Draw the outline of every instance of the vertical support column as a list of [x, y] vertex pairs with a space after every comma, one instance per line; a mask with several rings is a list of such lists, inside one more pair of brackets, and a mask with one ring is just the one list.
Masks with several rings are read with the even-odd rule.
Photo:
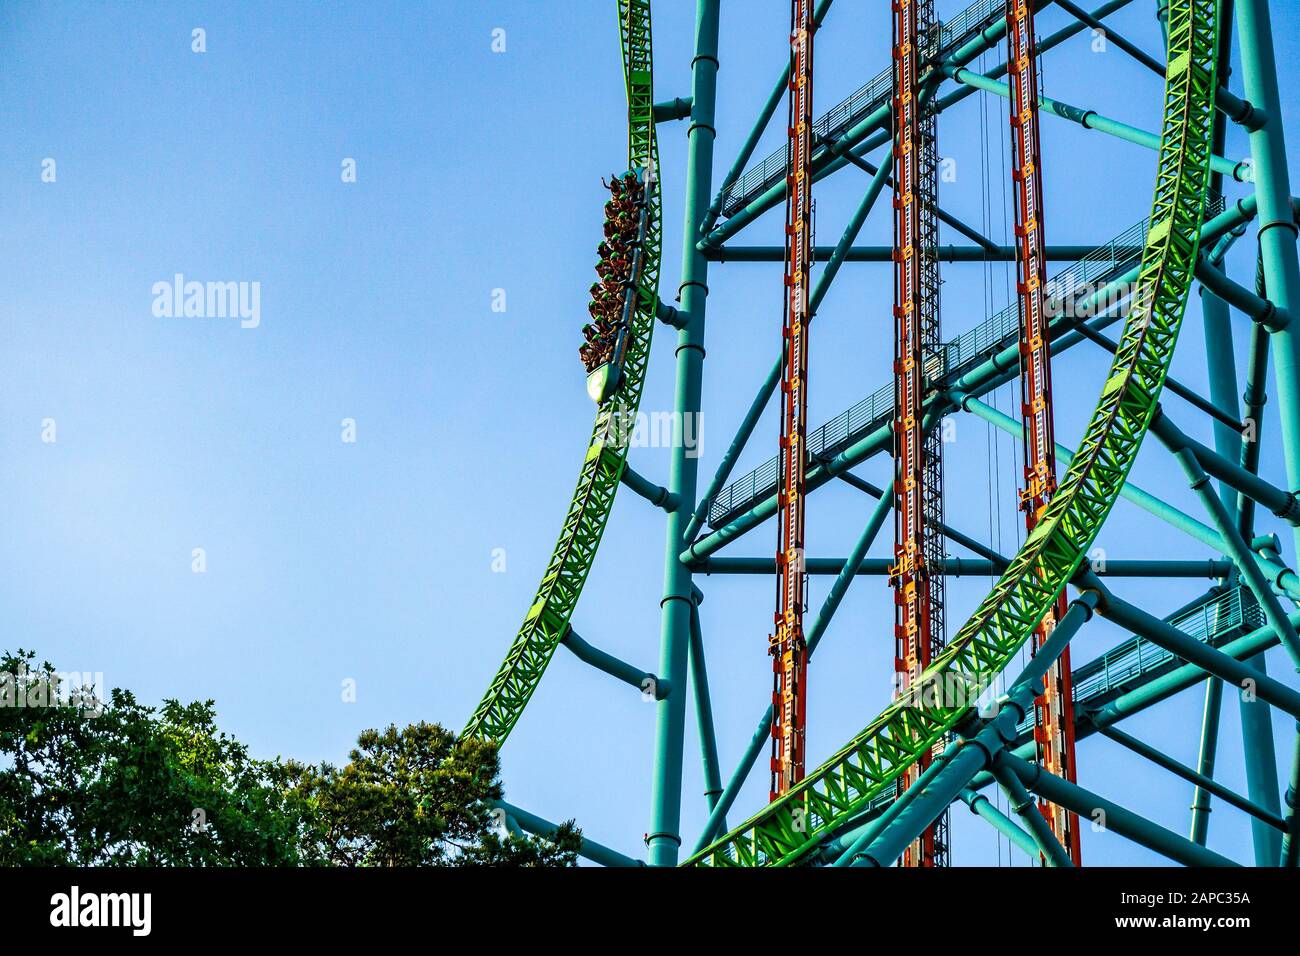
[[[1236, 11], [1245, 98], [1264, 115], [1266, 121], [1249, 135], [1258, 207], [1258, 241], [1265, 286], [1270, 299], [1280, 310], [1289, 311], [1300, 305], [1300, 261], [1297, 257], [1297, 229], [1293, 215], [1269, 9], [1266, 0], [1237, 0]], [[1300, 331], [1289, 326], [1274, 333], [1270, 342], [1275, 360], [1282, 438], [1289, 488], [1300, 488]], [[1262, 705], [1242, 703], [1243, 728], [1247, 735], [1245, 753], [1249, 798], [1269, 811], [1278, 812], [1280, 805], [1276, 763], [1267, 711]], [[1275, 865], [1281, 848], [1278, 833], [1253, 821], [1257, 862]], [[1292, 531], [1300, 547], [1300, 527]]]
[[[1227, 303], [1208, 289], [1199, 285], [1210, 397], [1217, 407], [1230, 410], [1239, 407], [1232, 331]], [[1224, 682], [1212, 676], [1206, 686], [1197, 768], [1202, 775], [1213, 778], [1216, 760]], [[1231, 70], [1232, 10], [1234, 0], [1221, 0], [1216, 80], [1220, 88], [1227, 90]], [[1200, 787], [1195, 787], [1191, 809], [1190, 839], [1199, 845], [1206, 845], [1212, 794]], [[1217, 419], [1212, 423], [1215, 450], [1232, 462], [1239, 460], [1242, 446], [1241, 435]], [[1211, 150], [1214, 155], [1223, 155], [1226, 138], [1226, 119], [1222, 111], [1215, 111]], [[1219, 495], [1233, 522], [1239, 521], [1237, 493], [1225, 482], [1219, 482]], [[1223, 178], [1222, 173], [1211, 172], [1210, 189], [1218, 194], [1222, 192]]]
[[[1206, 777], [1213, 778], [1217, 754], [1217, 746], [1223, 691], [1223, 681], [1216, 677], [1210, 677], [1207, 682], [1197, 768], [1198, 772]], [[1195, 789], [1191, 809], [1191, 822], [1189, 840], [1204, 847], [1208, 837], [1208, 826], [1211, 809], [1211, 793], [1198, 785]]]
[[[668, 489], [685, 502], [696, 502], [698, 458], [687, 454], [682, 432], [685, 423], [699, 414], [704, 350], [705, 305], [707, 294], [707, 259], [696, 247], [700, 225], [709, 207], [712, 184], [720, 0], [697, 0], [695, 54], [692, 64], [692, 107], [688, 137], [682, 272], [679, 290], [680, 309], [688, 321], [678, 333], [673, 441]], [[647, 838], [649, 864], [669, 867], [677, 863], [681, 843], [680, 816], [686, 694], [674, 693], [657, 704], [655, 752], [650, 831]], [[660, 672], [677, 688], [686, 687], [692, 601], [692, 574], [679, 559], [688, 513], [681, 507], [667, 518], [664, 596], [661, 603], [661, 641]]]
[[[1237, 15], [1245, 97], [1265, 115], [1265, 122], [1249, 135], [1258, 206], [1258, 239], [1265, 284], [1269, 298], [1280, 310], [1289, 312], [1300, 304], [1300, 261], [1297, 257], [1297, 230], [1291, 204], [1289, 179], [1269, 13], [1266, 0], [1238, 0]], [[1273, 334], [1272, 341], [1281, 409], [1280, 414], [1289, 488], [1300, 488], [1300, 331], [1289, 325]], [[1300, 527], [1293, 532], [1300, 543]]]
[[[1201, 301], [1210, 395], [1211, 401], [1219, 408], [1233, 410], [1239, 407], [1232, 331], [1227, 303], [1205, 287], [1199, 287]], [[1238, 462], [1241, 452], [1241, 435], [1228, 425], [1216, 419], [1213, 423], [1214, 449], [1229, 461]], [[1236, 524], [1237, 511], [1237, 491], [1221, 480], [1218, 484], [1219, 497]]]
[[[696, 594], [691, 613], [690, 671], [700, 744], [706, 801], [710, 811], [714, 809], [723, 790], [721, 782], [711, 697], [699, 610], [702, 595]], [[722, 828], [726, 829], [724, 817]]]

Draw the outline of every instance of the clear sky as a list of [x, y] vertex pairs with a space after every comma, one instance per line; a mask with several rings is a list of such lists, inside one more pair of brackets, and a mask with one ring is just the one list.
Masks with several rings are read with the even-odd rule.
[[[625, 164], [624, 102], [613, 0], [482, 2], [11, 4], [0, 9], [0, 220], [0, 558], [4, 645], [33, 648], [62, 669], [97, 672], [148, 700], [215, 698], [223, 726], [260, 754], [341, 761], [362, 728], [427, 719], [460, 729], [496, 670], [530, 602], [570, 497], [593, 414], [576, 352], [601, 220], [600, 178]], [[638, 857], [648, 822], [654, 706], [560, 651], [503, 754], [508, 799], [552, 820], [575, 817], [593, 838]], [[711, 270], [701, 483], [712, 473], [779, 344], [782, 292], [777, 264], [727, 264]], [[1148, 214], [1155, 153], [1055, 119], [1043, 120], [1048, 241], [1099, 245]], [[657, 666], [664, 523], [642, 499], [622, 493], [573, 624], [586, 639], [649, 670]], [[811, 671], [809, 757], [820, 762], [887, 703], [893, 644], [890, 594], [883, 578], [859, 578], [831, 627]], [[819, 424], [888, 381], [892, 285], [888, 265], [849, 264], [835, 282], [813, 328], [810, 418]], [[771, 580], [710, 578], [702, 611], [724, 776], [735, 764], [770, 693]], [[734, 156], [783, 63], [789, 4], [776, 0], [723, 3], [716, 184]], [[1010, 233], [1005, 100], [978, 94], [943, 116], [939, 153], [957, 163], [940, 201], [999, 242]], [[1021, 452], [976, 419], [962, 418], [948, 458], [949, 521], [1009, 553], [1023, 535], [1013, 505]], [[1152, 131], [1158, 128], [1161, 81], [1111, 45], [1096, 52], [1086, 31], [1045, 56], [1045, 93]], [[818, 114], [889, 63], [888, 4], [839, 0], [817, 40]], [[1088, 739], [1078, 757], [1087, 785], [1184, 833], [1191, 789], [1107, 742]], [[260, 284], [259, 321], [155, 315], [153, 286], [186, 280]], [[1004, 265], [946, 267], [943, 322], [950, 337], [1006, 304], [1013, 283]], [[1099, 541], [1113, 558], [1212, 557], [1206, 550], [1122, 501]], [[660, 0], [655, 5], [656, 98], [688, 95], [694, 3]], [[1085, 343], [1058, 362], [1058, 438], [1072, 447], [1096, 401], [1107, 357]], [[809, 503], [809, 554], [843, 556], [865, 521], [870, 502], [849, 487], [826, 487]], [[665, 197], [664, 298], [678, 283], [686, 123], [661, 126]], [[1125, 726], [1194, 764], [1202, 694], [1194, 689]], [[834, 243], [867, 181], [852, 167], [816, 187], [818, 242]], [[1141, 454], [1134, 480], [1202, 518], [1174, 462], [1153, 444]], [[1006, 862], [1011, 854], [979, 820], [954, 810], [954, 862]], [[1210, 581], [1111, 581], [1116, 592], [1163, 614], [1201, 592]], [[690, 846], [705, 816], [693, 713], [688, 713], [683, 832]], [[1199, 310], [1193, 297], [1173, 374], [1198, 389], [1206, 383]], [[643, 409], [672, 408], [672, 336], [658, 330]], [[1275, 31], [1292, 143], [1296, 14], [1275, 3]], [[1110, 22], [1148, 52], [1160, 49], [1153, 0], [1136, 0]], [[1244, 860], [1250, 840], [1243, 815], [1216, 802], [1209, 845]], [[1236, 701], [1228, 696], [1218, 767], [1228, 784], [1244, 791]], [[949, 585], [951, 631], [987, 590], [987, 580], [960, 578]], [[1159, 859], [1106, 834], [1086, 833], [1083, 846], [1119, 863]], [[1103, 621], [1077, 639], [1075, 662], [1091, 659], [1125, 635]], [[775, 454], [778, 422], [769, 411], [737, 474]], [[1263, 424], [1264, 473], [1282, 483], [1274, 401]], [[1174, 397], [1165, 404], [1185, 430], [1209, 442], [1206, 418]], [[776, 533], [768, 523], [728, 553], [770, 556]], [[668, 450], [633, 451], [639, 472], [666, 481]], [[761, 767], [740, 796], [734, 824], [767, 798]], [[741, 244], [780, 242], [779, 211], [740, 236]], [[887, 243], [891, 220], [882, 200], [859, 241]], [[1243, 282], [1253, 277], [1253, 229], [1229, 260]], [[1291, 729], [1276, 716], [1280, 765], [1290, 753]], [[883, 485], [888, 463], [878, 458], [857, 472]], [[1013, 385], [988, 400], [1014, 416]], [[1039, 17], [1044, 35], [1067, 21], [1052, 8]], [[1271, 672], [1295, 683], [1283, 655], [1270, 653]], [[1241, 368], [1248, 321], [1233, 314]], [[1246, 139], [1234, 130], [1226, 154], [1245, 156]], [[1261, 508], [1260, 530], [1284, 530]], [[871, 554], [888, 554], [888, 526]], [[814, 608], [830, 582], [812, 582]], [[939, 2], [945, 19], [965, 4]]]

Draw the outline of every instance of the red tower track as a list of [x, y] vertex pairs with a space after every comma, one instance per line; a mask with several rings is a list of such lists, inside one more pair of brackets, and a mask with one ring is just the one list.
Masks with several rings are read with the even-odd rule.
[[[925, 420], [924, 404], [928, 373], [941, 362], [937, 204], [936, 118], [930, 98], [922, 93], [926, 51], [938, 45], [932, 0], [895, 0], [893, 7], [894, 231], [895, 409], [893, 426], [894, 468], [895, 563], [890, 573], [896, 605], [895, 664], [900, 692], [909, 686], [944, 647], [943, 541], [941, 531], [943, 507], [941, 431]], [[948, 864], [946, 812], [903, 855], [906, 866], [942, 866]], [[931, 763], [928, 753], [899, 780], [900, 794]]]
[[786, 219], [785, 232], [785, 303], [783, 325], [782, 407], [778, 504], [777, 593], [773, 635], [768, 639], [774, 670], [770, 799], [775, 800], [804, 778], [805, 738], [807, 655], [803, 624], [806, 584], [804, 573], [807, 345], [808, 305], [812, 256], [811, 155], [813, 144], [812, 83], [813, 55], [813, 0], [792, 0], [791, 10]]
[[[1031, 533], [1056, 488], [1055, 456], [1048, 321], [1044, 306], [1046, 275], [1038, 110], [1037, 56], [1032, 0], [1007, 0], [1008, 71], [1011, 84], [1010, 117], [1014, 185], [1016, 193], [1017, 290], [1020, 307], [1020, 347], [1025, 488], [1019, 498]], [[1076, 779], [1073, 694], [1068, 646], [1045, 676], [1043, 693], [1036, 700], [1035, 738], [1039, 760], [1046, 770], [1072, 782]], [[1077, 815], [1040, 800], [1039, 808], [1077, 866], [1081, 862]], [[1064, 592], [1033, 634], [1032, 649], [1037, 652], [1067, 608]]]

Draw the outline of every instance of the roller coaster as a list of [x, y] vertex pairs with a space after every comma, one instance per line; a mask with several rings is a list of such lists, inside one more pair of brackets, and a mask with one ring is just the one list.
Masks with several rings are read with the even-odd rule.
[[[585, 837], [582, 855], [602, 865], [708, 866], [950, 866], [950, 809], [964, 804], [1035, 865], [1106, 864], [1090, 852], [1082, 820], [1177, 864], [1295, 866], [1300, 856], [1300, 734], [1282, 754], [1290, 777], [1279, 779], [1271, 708], [1300, 721], [1300, 690], [1267, 672], [1263, 654], [1275, 647], [1300, 666], [1300, 583], [1279, 536], [1256, 526], [1261, 504], [1281, 525], [1300, 526], [1300, 339], [1289, 321], [1300, 278], [1270, 18], [1267, 0], [1161, 0], [1155, 10], [1165, 47], [1159, 59], [1106, 24], [1129, 0], [1108, 0], [1090, 12], [1067, 0], [979, 0], [941, 23], [930, 0], [892, 0], [892, 34], [857, 42], [892, 65], [819, 117], [813, 108], [813, 51], [834, 2], [791, 0], [789, 59], [734, 162], [713, 190], [720, 0], [698, 0], [690, 96], [655, 102], [650, 0], [615, 0], [627, 102], [628, 165], [613, 179], [582, 361], [596, 418], [560, 537], [521, 627], [464, 733], [506, 745], [559, 647], [655, 699], [656, 719], [652, 812], [641, 861]], [[781, 350], [703, 492], [679, 430], [700, 411], [709, 265], [744, 260], [784, 263]], [[665, 513], [667, 550], [658, 672], [647, 672], [585, 642], [571, 622], [621, 486]], [[1051, 203], [1045, 205], [1040, 120], [1055, 118], [1156, 151], [1156, 172], [1148, 215], [1092, 248], [1048, 245]], [[703, 652], [698, 575], [774, 574], [777, 587], [772, 633], [753, 642], [773, 658], [773, 694], [731, 777], [722, 779]], [[806, 734], [817, 673], [811, 658], [852, 583], [865, 574], [889, 579], [895, 620], [868, 622], [867, 632], [894, 630], [895, 692], [863, 729], [830, 755], [809, 752]], [[893, 380], [817, 429], [808, 430], [809, 329], [832, 281], [848, 261], [891, 263], [894, 311], [877, 326], [893, 351]], [[943, 114], [976, 93], [1004, 99], [1015, 244], [1001, 247], [940, 207], [937, 142]], [[944, 515], [943, 422], [965, 414], [1022, 444], [1024, 481], [1013, 492], [1025, 529], [1014, 555], [956, 529]], [[1041, 55], [1087, 30], [1164, 79], [1160, 131], [1147, 131], [1043, 95]], [[1190, 820], [1153, 820], [1090, 788], [1075, 749], [1092, 736], [1105, 737], [1187, 788]], [[661, 486], [630, 468], [626, 423], [638, 414], [656, 323], [675, 333], [675, 439], [668, 480]], [[1014, 265], [1014, 300], [979, 325], [944, 341], [940, 292], [943, 262], [994, 258]], [[1121, 496], [1191, 539], [1204, 552], [1199, 559], [1099, 560], [1091, 549]], [[684, 196], [685, 248], [676, 304], [661, 300], [662, 202], [658, 126], [688, 120]], [[837, 479], [875, 499], [864, 529], [845, 558], [806, 557], [804, 499]], [[1072, 449], [1056, 440], [1052, 365], [1081, 343], [1110, 355], [1090, 419]], [[1194, 765], [1120, 728], [1125, 720], [1195, 688], [1206, 701]], [[816, 246], [812, 203], [818, 182], [851, 165], [871, 178], [835, 246]], [[709, 815], [700, 834], [680, 832], [687, 690], [698, 716]], [[1194, 518], [1130, 478], [1143, 441], [1176, 462], [1205, 516]], [[1154, 613], [1115, 594], [1108, 580], [1200, 576], [1213, 582], [1199, 599]], [[1194, 285], [1204, 327], [1207, 390], [1180, 382], [1170, 370]], [[1246, 792], [1214, 776], [1221, 710], [1240, 696]], [[777, 389], [782, 423], [775, 458], [737, 478], [731, 474]], [[1272, 356], [1285, 476], [1261, 475], [1260, 430]], [[1209, 848], [1209, 812], [1215, 802], [1250, 817], [1251, 844], [1231, 853]], [[770, 749], [770, 801], [729, 828], [739, 792], [765, 748]], [[1100, 616], [1130, 635], [1090, 661], [1069, 654], [1073, 637]], [[776, 515], [779, 536], [773, 559], [718, 556], [720, 550]], [[780, 204], [785, 206], [784, 246], [728, 246], [748, 224]], [[854, 244], [886, 187], [892, 191], [893, 247], [881, 250]], [[989, 575], [992, 589], [962, 620], [943, 583], [953, 576]], [[1227, 251], [1255, 228], [1257, 273], [1248, 287], [1226, 274]], [[788, 107], [786, 145], [758, 163], [753, 154], [783, 99]], [[851, 470], [876, 456], [893, 459], [892, 486], [880, 489]], [[507, 826], [546, 834], [553, 823], [504, 803]], [[1213, 433], [1208, 445], [1184, 431], [1170, 413], [1174, 401]], [[1245, 392], [1238, 388], [1233, 322], [1248, 328]], [[832, 577], [825, 598], [805, 629], [810, 575]], [[981, 399], [1016, 382], [1019, 417]], [[1223, 156], [1230, 125], [1249, 138], [1249, 160]], [[887, 559], [868, 555], [892, 512], [895, 542]], [[1241, 92], [1229, 83], [1234, 41], [1241, 63]], [[942, 246], [942, 227], [975, 244]], [[1006, 63], [985, 70], [984, 57], [1002, 50]], [[1053, 34], [1036, 33], [1049, 14], [1060, 23]], [[1049, 260], [1074, 263], [1049, 276]]]

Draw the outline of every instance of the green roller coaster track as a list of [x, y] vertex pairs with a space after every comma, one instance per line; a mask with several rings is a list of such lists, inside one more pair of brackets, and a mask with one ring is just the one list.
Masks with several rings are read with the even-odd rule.
[[905, 771], [953, 729], [968, 708], [948, 705], [930, 687], [964, 685], [972, 701], [1011, 661], [1076, 571], [1119, 495], [1155, 412], [1172, 356], [1193, 276], [1209, 176], [1216, 68], [1217, 14], [1215, 0], [1172, 0], [1168, 10], [1168, 56], [1161, 137], [1153, 205], [1133, 305], [1097, 407], [1069, 470], [1042, 518], [988, 596], [904, 698], [899, 698], [852, 740], [789, 793], [689, 859], [682, 865], [749, 866], [798, 864], [824, 840], [859, 815]]
[[565, 633], [598, 548], [626, 463], [627, 445], [616, 437], [627, 432], [618, 426], [619, 416], [635, 416], [639, 407], [657, 308], [661, 245], [661, 202], [657, 186], [658, 146], [654, 120], [650, 0], [618, 0], [618, 18], [628, 106], [628, 166], [646, 171], [647, 229], [642, 243], [641, 266], [624, 367], [624, 384], [598, 406], [591, 437], [563, 529], [530, 608], [503, 664], [463, 733], [502, 743], [515, 726]]

